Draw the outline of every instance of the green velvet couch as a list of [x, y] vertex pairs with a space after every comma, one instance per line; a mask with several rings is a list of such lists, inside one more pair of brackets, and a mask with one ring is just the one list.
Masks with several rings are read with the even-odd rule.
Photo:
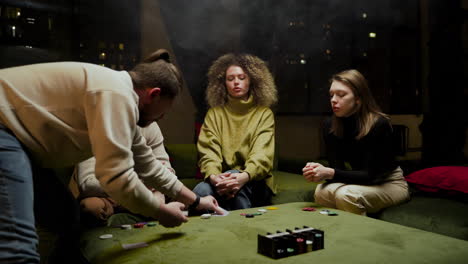
[[[439, 197], [411, 189], [411, 199], [406, 203], [393, 207], [388, 208], [377, 214], [370, 216], [381, 220], [436, 233], [461, 239], [468, 240], [468, 202], [462, 197]], [[305, 161], [298, 161], [283, 159], [280, 155], [275, 162], [273, 174], [276, 178], [278, 186], [278, 192], [271, 202], [274, 204], [281, 204], [295, 202], [314, 202], [313, 194], [317, 184], [306, 182], [301, 174], [300, 168], [305, 164]], [[171, 162], [176, 171], [178, 176], [187, 187], [192, 188], [201, 180], [195, 178], [198, 173], [197, 169], [197, 153], [195, 144], [167, 144], [167, 151], [171, 158]]]
[[[275, 177], [278, 187], [276, 196], [273, 197], [272, 204], [279, 204], [293, 202], [313, 202], [313, 196], [316, 185], [316, 183], [309, 183], [305, 181], [302, 175], [290, 172], [278, 170], [278, 162], [276, 159], [273, 173]], [[170, 157], [170, 161], [176, 172], [179, 178], [188, 188], [193, 189], [197, 183], [201, 181], [201, 176], [198, 170], [197, 163], [197, 152], [195, 144], [169, 144], [165, 146]]]

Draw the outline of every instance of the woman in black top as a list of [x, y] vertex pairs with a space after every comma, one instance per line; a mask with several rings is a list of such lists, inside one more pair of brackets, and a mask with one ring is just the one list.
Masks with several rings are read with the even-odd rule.
[[303, 175], [307, 181], [319, 182], [325, 180], [325, 182], [317, 186], [315, 193], [315, 201], [321, 205], [363, 215], [376, 212], [386, 207], [406, 201], [409, 197], [408, 186], [403, 176], [403, 172], [396, 163], [391, 141], [392, 127], [388, 116], [380, 111], [368, 87], [366, 79], [356, 70], [346, 70], [331, 77], [330, 100], [334, 115], [325, 122], [323, 132], [329, 164], [329, 168], [319, 163], [309, 162], [303, 169]]

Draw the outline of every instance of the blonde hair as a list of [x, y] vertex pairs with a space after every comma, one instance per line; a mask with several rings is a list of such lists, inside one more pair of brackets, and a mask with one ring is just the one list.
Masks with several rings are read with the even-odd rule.
[[277, 102], [277, 92], [273, 77], [265, 62], [259, 58], [255, 56], [247, 54], [236, 54], [230, 53], [217, 58], [210, 67], [207, 75], [208, 79], [208, 85], [206, 91], [206, 101], [210, 107], [223, 106], [227, 102], [228, 96], [227, 89], [225, 84], [226, 72], [230, 66], [240, 66], [250, 78], [250, 82], [249, 93], [253, 95], [255, 102], [260, 105], [269, 107]]
[[161, 96], [168, 96], [173, 98], [177, 96], [180, 92], [182, 90], [183, 84], [181, 73], [174, 64], [171, 63], [169, 52], [163, 49], [159, 49], [151, 54], [129, 72], [132, 78], [133, 83], [136, 89], [143, 89], [157, 87], [161, 88]]
[[[355, 139], [360, 139], [367, 135], [379, 118], [382, 117], [389, 119], [388, 115], [384, 114], [376, 102], [368, 86], [367, 80], [365, 78], [360, 72], [354, 69], [350, 69], [338, 73], [332, 76], [330, 83], [334, 81], [340, 82], [350, 88], [356, 98], [360, 103], [357, 107], [355, 114], [357, 117], [359, 131]], [[343, 125], [341, 120], [334, 115], [333, 114], [330, 132], [341, 138], [343, 134]]]

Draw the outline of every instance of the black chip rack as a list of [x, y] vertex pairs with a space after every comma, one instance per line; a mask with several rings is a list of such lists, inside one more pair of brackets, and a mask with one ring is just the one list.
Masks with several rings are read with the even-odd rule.
[[258, 245], [257, 252], [274, 259], [282, 258], [324, 249], [324, 231], [306, 226], [302, 228], [297, 227], [293, 230], [286, 229], [286, 232], [277, 231], [277, 233], [267, 233], [267, 235], [258, 235]]

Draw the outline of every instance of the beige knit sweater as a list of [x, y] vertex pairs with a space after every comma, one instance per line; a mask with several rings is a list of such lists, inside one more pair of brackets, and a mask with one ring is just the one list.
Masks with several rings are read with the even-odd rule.
[[58, 62], [32, 65], [10, 68], [0, 70], [0, 123], [7, 127], [27, 148], [32, 154], [33, 158], [45, 167], [63, 167], [73, 165], [94, 156], [96, 160], [95, 174], [103, 189], [118, 202], [133, 212], [149, 216], [153, 216], [159, 207], [158, 201], [146, 186], [153, 187], [174, 198], [182, 187], [182, 183], [156, 159], [137, 125], [139, 115], [138, 106], [138, 95], [134, 92], [130, 75], [124, 71], [117, 71], [91, 64], [71, 62]]
[[[108, 197], [108, 194], [104, 191], [96, 177], [95, 172], [95, 165], [96, 161], [94, 157], [93, 157], [81, 162], [76, 167], [75, 165], [74, 178], [77, 184], [80, 199], [90, 197]], [[162, 163], [171, 173], [175, 174], [175, 171], [172, 167], [167, 153], [164, 146], [164, 138], [157, 123], [153, 122], [149, 127], [141, 128], [141, 132], [147, 143], [151, 147], [154, 157]]]

